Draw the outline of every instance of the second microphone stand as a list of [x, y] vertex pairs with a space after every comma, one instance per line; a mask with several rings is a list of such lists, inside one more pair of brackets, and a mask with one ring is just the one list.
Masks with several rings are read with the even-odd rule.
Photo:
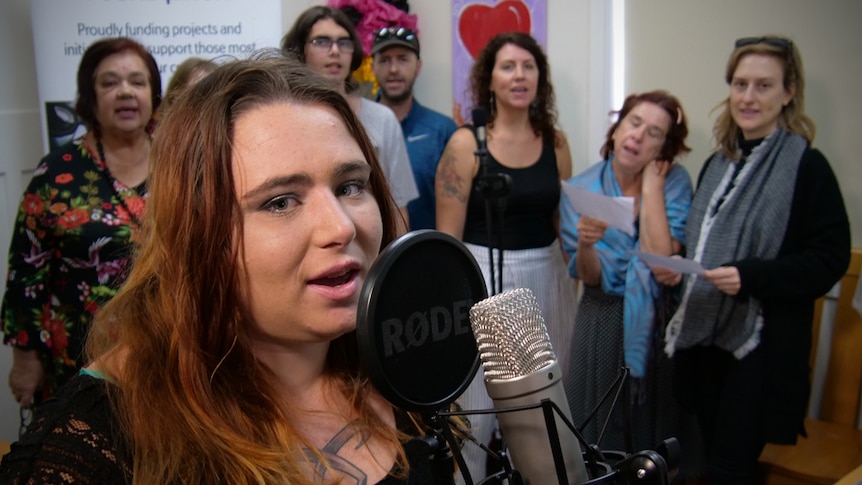
[[[485, 202], [485, 213], [489, 258], [489, 269], [491, 289], [491, 296], [503, 292], [502, 276], [503, 272], [503, 217], [505, 209], [505, 199], [509, 195], [512, 184], [511, 178], [508, 174], [500, 173], [490, 173], [490, 155], [485, 144], [480, 142], [474, 154], [479, 164], [479, 170], [474, 187], [483, 197]], [[497, 278], [495, 278], [494, 258], [493, 249], [496, 245], [498, 249], [497, 272]]]

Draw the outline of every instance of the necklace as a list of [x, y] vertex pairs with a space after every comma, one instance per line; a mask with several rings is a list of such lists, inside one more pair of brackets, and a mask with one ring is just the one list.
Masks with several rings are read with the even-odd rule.
[[112, 191], [119, 203], [126, 211], [129, 215], [135, 227], [141, 227], [141, 221], [138, 214], [131, 210], [127, 204], [126, 199], [123, 193], [133, 192], [135, 196], [147, 192], [147, 184], [146, 180], [140, 184], [137, 188], [125, 187], [124, 190], [118, 190], [118, 184], [121, 184], [112, 175], [108, 166], [104, 151], [103, 145], [101, 139], [97, 137], [96, 142], [97, 151], [104, 171], [108, 177], [108, 181]]

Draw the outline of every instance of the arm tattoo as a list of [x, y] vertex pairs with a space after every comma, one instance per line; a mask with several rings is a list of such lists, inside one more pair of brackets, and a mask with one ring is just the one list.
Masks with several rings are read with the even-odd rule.
[[465, 193], [462, 189], [464, 182], [463, 178], [460, 177], [455, 169], [456, 161], [454, 154], [447, 148], [444, 152], [440, 164], [440, 177], [442, 184], [441, 196], [444, 196], [457, 199], [460, 202], [466, 204], [468, 199]]

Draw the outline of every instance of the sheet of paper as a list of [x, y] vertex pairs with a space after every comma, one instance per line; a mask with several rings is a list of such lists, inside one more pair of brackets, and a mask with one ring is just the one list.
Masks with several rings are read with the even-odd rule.
[[566, 183], [562, 183], [562, 189], [567, 196], [576, 213], [605, 221], [611, 227], [617, 228], [629, 235], [634, 235], [634, 197], [611, 197], [581, 189]]
[[630, 251], [630, 254], [637, 256], [649, 266], [663, 267], [678, 273], [685, 273], [702, 274], [704, 270], [700, 263], [689, 259], [663, 256], [650, 253], [646, 253], [638, 251]]

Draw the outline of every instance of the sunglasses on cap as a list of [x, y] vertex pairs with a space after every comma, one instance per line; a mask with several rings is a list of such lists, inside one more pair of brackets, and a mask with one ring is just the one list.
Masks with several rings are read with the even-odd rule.
[[375, 41], [380, 41], [392, 38], [396, 38], [403, 41], [412, 42], [416, 40], [416, 34], [412, 29], [401, 27], [386, 27], [374, 31]]

